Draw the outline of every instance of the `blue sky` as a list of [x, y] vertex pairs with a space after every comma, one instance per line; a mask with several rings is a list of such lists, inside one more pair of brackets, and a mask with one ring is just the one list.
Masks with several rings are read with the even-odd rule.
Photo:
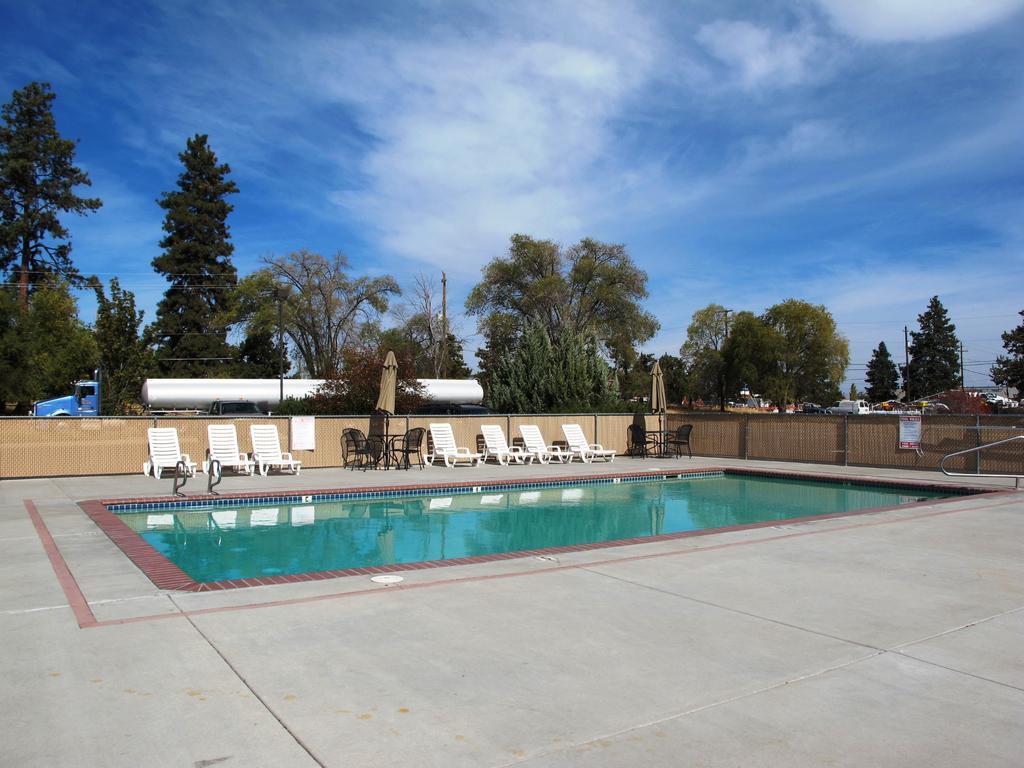
[[[663, 328], [644, 350], [677, 353], [693, 310], [712, 302], [757, 312], [790, 296], [826, 304], [851, 342], [850, 380], [861, 385], [864, 365], [880, 339], [901, 356], [903, 333], [936, 293], [950, 311], [966, 350], [969, 384], [987, 383], [989, 363], [1001, 350], [1000, 333], [1017, 325], [1024, 302], [1024, 0], [807, 0], [803, 2], [413, 2], [359, 3], [89, 2], [37, 4], [0, 0], [0, 88], [4, 97], [35, 78], [53, 83], [59, 130], [80, 140], [78, 155], [105, 207], [87, 218], [69, 220], [76, 262], [85, 273], [122, 277], [150, 318], [165, 285], [149, 267], [161, 235], [160, 193], [173, 188], [186, 137], [204, 132], [240, 188], [230, 222], [239, 272], [255, 269], [261, 256], [305, 249], [347, 253], [359, 274], [392, 273], [407, 287], [415, 274], [447, 272], [455, 311], [489, 259], [504, 253], [511, 233], [520, 232], [569, 244], [585, 236], [623, 243], [650, 277], [649, 307]], [[91, 322], [95, 304], [83, 294], [81, 315]], [[460, 332], [471, 336], [476, 324], [457, 314]]]

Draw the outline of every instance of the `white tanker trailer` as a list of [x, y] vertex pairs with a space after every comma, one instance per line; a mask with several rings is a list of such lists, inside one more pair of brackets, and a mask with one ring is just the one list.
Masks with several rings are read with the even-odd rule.
[[[146, 379], [142, 389], [142, 401], [150, 413], [188, 413], [207, 412], [215, 401], [246, 401], [254, 403], [265, 413], [274, 411], [280, 402], [281, 383], [279, 379]], [[428, 402], [481, 404], [483, 398], [482, 386], [474, 379], [418, 379], [425, 391]], [[283, 389], [285, 398], [302, 398], [313, 394], [324, 382], [312, 379], [283, 379]]]

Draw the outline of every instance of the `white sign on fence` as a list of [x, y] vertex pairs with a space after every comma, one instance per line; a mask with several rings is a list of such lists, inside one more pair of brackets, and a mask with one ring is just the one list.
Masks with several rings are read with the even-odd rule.
[[920, 415], [899, 416], [899, 449], [907, 449], [920, 451], [921, 443], [922, 420]]
[[315, 450], [315, 417], [311, 416], [294, 416], [290, 418], [290, 451], [305, 450]]

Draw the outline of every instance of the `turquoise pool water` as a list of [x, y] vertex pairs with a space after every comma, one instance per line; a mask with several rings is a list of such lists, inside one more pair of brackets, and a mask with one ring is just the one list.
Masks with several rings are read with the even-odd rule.
[[429, 495], [306, 504], [195, 508], [174, 512], [158, 510], [118, 514], [128, 525], [196, 581], [203, 582], [439, 560], [607, 541], [891, 506], [944, 497], [936, 491], [732, 475], [707, 478], [597, 484], [583, 486], [446, 495]]

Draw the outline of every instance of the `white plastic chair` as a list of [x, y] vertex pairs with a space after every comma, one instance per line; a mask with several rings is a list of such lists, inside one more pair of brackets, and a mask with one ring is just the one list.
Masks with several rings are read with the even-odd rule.
[[146, 475], [152, 474], [159, 480], [164, 469], [174, 470], [180, 460], [184, 462], [187, 474], [194, 476], [196, 471], [196, 463], [190, 460], [190, 456], [180, 451], [177, 429], [172, 427], [148, 429], [149, 459], [143, 463], [143, 470]]
[[558, 446], [547, 445], [537, 425], [523, 424], [518, 427], [523, 438], [526, 452], [532, 454], [540, 463], [545, 464], [552, 460], [563, 463], [572, 458]]
[[266, 476], [270, 467], [276, 467], [282, 470], [287, 469], [295, 475], [300, 474], [301, 461], [293, 458], [291, 452], [282, 452], [277, 427], [272, 424], [250, 424], [250, 430], [253, 452], [252, 458], [258, 468], [261, 475]]
[[485, 455], [471, 451], [465, 447], [457, 446], [452, 428], [449, 423], [431, 423], [429, 427], [433, 443], [433, 452], [427, 454], [427, 462], [431, 464], [438, 458], [442, 458], [447, 467], [453, 467], [460, 461], [479, 466]]
[[209, 445], [207, 458], [203, 463], [203, 471], [208, 472], [211, 465], [214, 460], [218, 461], [222, 470], [229, 468], [252, 475], [254, 470], [254, 461], [239, 450], [236, 430], [234, 424], [218, 425], [210, 424], [208, 428], [208, 441]]
[[588, 442], [580, 424], [563, 424], [562, 429], [569, 447], [571, 457], [579, 457], [582, 462], [589, 463], [598, 458], [604, 459], [610, 462], [614, 460], [617, 451], [604, 449], [602, 445]]
[[481, 431], [485, 440], [486, 450], [484, 457], [484, 461], [492, 457], [501, 465], [508, 465], [513, 461], [519, 464], [532, 463], [535, 457], [533, 453], [526, 452], [523, 448], [516, 446], [510, 447], [500, 426], [496, 425], [481, 425]]

